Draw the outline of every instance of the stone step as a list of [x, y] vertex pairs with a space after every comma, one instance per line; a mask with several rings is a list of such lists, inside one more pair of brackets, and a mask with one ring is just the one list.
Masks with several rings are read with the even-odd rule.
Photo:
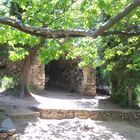
[[28, 112], [21, 112], [17, 113], [19, 112], [15, 113], [8, 114], [9, 117], [15, 120], [16, 119], [26, 119], [37, 118], [41, 115], [40, 114], [39, 112], [32, 111]]
[[89, 118], [93, 120], [136, 120], [140, 119], [140, 110], [127, 110], [113, 109], [115, 110], [109, 109], [95, 109], [91, 110], [87, 109], [79, 110], [81, 109], [67, 109], [69, 110], [63, 109], [46, 109], [36, 108], [40, 113], [40, 117], [44, 119], [69, 119], [77, 117], [81, 119], [87, 119]]

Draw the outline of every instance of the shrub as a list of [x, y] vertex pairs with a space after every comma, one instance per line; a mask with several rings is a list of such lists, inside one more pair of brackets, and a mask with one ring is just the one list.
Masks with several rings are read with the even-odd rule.
[[5, 77], [1, 78], [0, 82], [1, 80], [1, 88], [4, 89], [13, 89], [16, 85], [17, 87], [19, 79], [17, 77], [3, 76]]
[[135, 106], [140, 106], [140, 84], [137, 84], [137, 85], [134, 89], [133, 101]]

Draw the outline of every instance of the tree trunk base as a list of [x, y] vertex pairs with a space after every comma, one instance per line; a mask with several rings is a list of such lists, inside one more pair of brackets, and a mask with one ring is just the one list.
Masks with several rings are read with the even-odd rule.
[[128, 107], [131, 108], [132, 108], [132, 88], [128, 87]]

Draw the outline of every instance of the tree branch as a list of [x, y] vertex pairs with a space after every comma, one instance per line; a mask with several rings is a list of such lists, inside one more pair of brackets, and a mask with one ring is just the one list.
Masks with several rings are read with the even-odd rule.
[[71, 4], [70, 4], [66, 7], [65, 8], [61, 14], [62, 15], [54, 19], [49, 23], [48, 22], [47, 27], [48, 27], [54, 22], [57, 20], [61, 19], [65, 14], [68, 10], [74, 3], [75, 2], [71, 1]]
[[[12, 13], [13, 11], [15, 15], [16, 14], [22, 18], [23, 14], [22, 16], [22, 13], [19, 12], [9, 6], [8, 7], [5, 3], [1, 3], [0, 5], [4, 6], [9, 9], [9, 13], [11, 9]], [[27, 18], [31, 18], [36, 20], [43, 24], [44, 24], [44, 22], [36, 17], [34, 16], [32, 16], [26, 15]]]
[[95, 31], [92, 35], [92, 37], [96, 38], [98, 36], [103, 33], [103, 32], [107, 30], [122, 19], [127, 15], [133, 10], [137, 7], [140, 6], [140, 0], [134, 0], [129, 4], [119, 13], [113, 17], [111, 18], [106, 22], [102, 25], [96, 30]]
[[128, 37], [139, 36], [140, 35], [140, 31], [138, 32], [132, 32], [118, 31], [110, 31], [102, 33], [101, 37], [102, 36], [105, 36], [114, 35], [127, 36]]
[[[125, 7], [122, 11], [115, 16], [110, 19], [96, 30], [95, 31], [87, 30], [76, 30], [78, 29], [72, 30], [58, 30], [45, 28], [30, 26], [29, 25], [25, 25], [19, 20], [13, 18], [7, 17], [0, 18], [0, 22], [1, 24], [10, 26], [16, 29], [29, 34], [41, 37], [48, 38], [53, 38], [55, 35], [55, 38], [65, 38], [66, 36], [73, 37], [91, 37], [95, 38], [99, 36], [106, 35], [111, 35], [111, 32], [105, 33], [103, 33], [111, 27], [118, 22], [127, 15], [133, 10], [137, 7], [140, 6], [140, 0], [133, 0], [129, 5]], [[120, 34], [119, 32], [112, 32], [112, 34]], [[125, 32], [121, 33], [122, 34], [127, 35], [129, 34], [130, 36], [130, 33], [123, 33]], [[132, 33], [131, 34], [132, 36]]]

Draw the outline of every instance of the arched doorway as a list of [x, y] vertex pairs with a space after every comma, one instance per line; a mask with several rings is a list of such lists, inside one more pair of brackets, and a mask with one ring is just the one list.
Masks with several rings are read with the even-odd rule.
[[93, 69], [89, 68], [80, 68], [78, 65], [78, 60], [67, 60], [60, 58], [62, 59], [51, 61], [49, 64], [45, 65], [45, 89], [61, 89], [66, 90], [72, 92], [89, 95], [91, 95], [95, 96], [96, 94], [96, 79], [95, 72]]
[[81, 88], [82, 83], [83, 79], [83, 74], [82, 69], [79, 68], [77, 64], [78, 64], [77, 61], [68, 60], [60, 59], [59, 60], [55, 60], [50, 62], [49, 64], [45, 66], [45, 88], [55, 88], [64, 89], [73, 92], [78, 92], [79, 88]]

